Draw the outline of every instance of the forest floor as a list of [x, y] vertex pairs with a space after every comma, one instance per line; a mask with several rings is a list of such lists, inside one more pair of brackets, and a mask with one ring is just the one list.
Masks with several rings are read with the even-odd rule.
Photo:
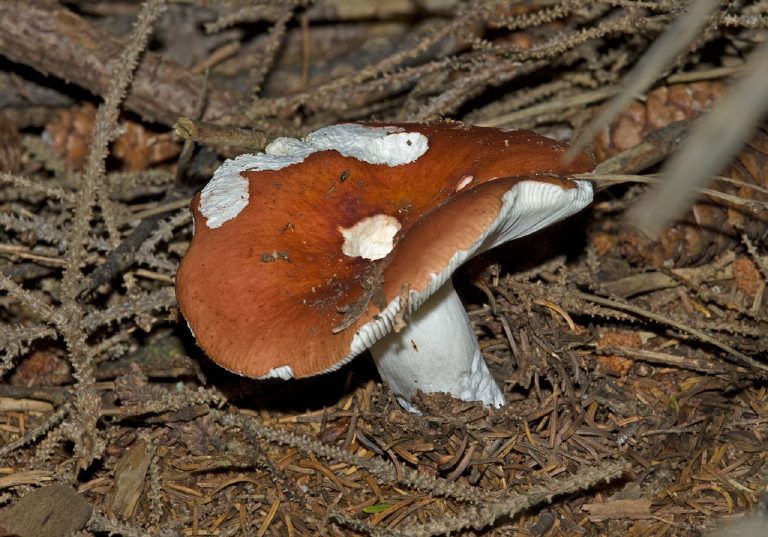
[[[582, 212], [550, 228], [487, 252], [461, 267], [453, 277], [491, 371], [508, 403], [495, 409], [436, 393], [415, 396], [420, 415], [403, 411], [365, 353], [332, 373], [292, 381], [247, 379], [225, 372], [199, 350], [178, 309], [174, 289], [175, 272], [193, 236], [190, 200], [226, 157], [260, 148], [277, 136], [300, 137], [317, 128], [342, 121], [418, 122], [444, 117], [489, 127], [528, 128], [563, 141], [575, 140], [682, 10], [679, 2], [497, 1], [227, 1], [0, 0], [0, 349], [4, 374], [0, 396], [0, 531], [22, 537], [107, 535], [336, 536], [358, 535], [615, 536], [759, 535], [768, 511], [768, 290], [768, 130], [759, 127], [735, 158], [686, 213], [652, 240], [626, 222], [669, 154], [740, 78], [768, 26], [768, 1], [715, 6], [701, 29], [626, 109], [587, 141], [597, 160], [595, 202]], [[248, 130], [223, 132], [193, 121], [195, 145], [172, 128], [183, 117]]]

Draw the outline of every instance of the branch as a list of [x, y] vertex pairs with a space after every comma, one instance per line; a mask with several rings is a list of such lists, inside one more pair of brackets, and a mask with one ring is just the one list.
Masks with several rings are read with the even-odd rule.
[[[115, 74], [116, 62], [126, 45], [105, 30], [93, 27], [74, 13], [46, 0], [32, 0], [21, 2], [14, 0], [0, 0], [0, 23], [3, 29], [0, 33], [0, 53], [13, 61], [29, 66], [45, 74], [68, 80], [100, 96], [105, 95]], [[179, 116], [190, 116], [203, 82], [203, 75], [195, 75], [163, 59], [162, 55], [146, 52], [136, 73], [125, 103], [125, 108], [140, 114], [146, 119], [171, 126]], [[220, 86], [211, 88], [205, 119], [214, 120], [237, 108], [243, 97], [241, 93]]]

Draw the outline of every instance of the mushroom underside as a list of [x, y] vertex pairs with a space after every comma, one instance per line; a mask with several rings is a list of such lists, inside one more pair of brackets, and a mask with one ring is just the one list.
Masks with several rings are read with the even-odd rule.
[[495, 220], [469, 249], [457, 251], [441, 274], [432, 274], [432, 283], [419, 293], [411, 293], [406, 327], [398, 332], [392, 331], [393, 315], [400, 309], [399, 298], [376, 321], [386, 326], [386, 335], [371, 345], [370, 349], [383, 380], [387, 382], [403, 408], [416, 412], [409, 400], [418, 390], [425, 392], [445, 392], [466, 401], [481, 401], [487, 406], [499, 406], [505, 404], [505, 398], [490, 373], [480, 352], [479, 345], [464, 307], [454, 289], [450, 278], [456, 268], [473, 256], [504, 243], [530, 234], [571, 215], [589, 203], [592, 197], [592, 189], [589, 183], [578, 181], [572, 182], [575, 188], [565, 189], [555, 185], [527, 181], [516, 184], [502, 196], [503, 203]]

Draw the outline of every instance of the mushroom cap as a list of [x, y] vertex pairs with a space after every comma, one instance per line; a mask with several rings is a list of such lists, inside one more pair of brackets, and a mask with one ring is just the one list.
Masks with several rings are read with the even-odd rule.
[[595, 161], [583, 152], [568, 166], [560, 162], [567, 145], [528, 131], [474, 127], [453, 121], [421, 124], [337, 125], [313, 132], [305, 140], [278, 139], [261, 155], [243, 155], [222, 165], [207, 186], [190, 203], [196, 232], [177, 273], [176, 290], [180, 308], [199, 344], [214, 361], [228, 370], [250, 377], [304, 377], [335, 369], [390, 332], [405, 283], [410, 287], [408, 305], [412, 311], [450, 277], [463, 261], [510, 238], [521, 237], [580, 210], [592, 200], [591, 186], [586, 182], [570, 180], [563, 176], [591, 171]]

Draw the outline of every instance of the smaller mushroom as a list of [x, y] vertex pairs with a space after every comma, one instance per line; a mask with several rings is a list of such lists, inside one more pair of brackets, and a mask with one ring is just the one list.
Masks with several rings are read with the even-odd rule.
[[420, 124], [367, 125], [345, 124], [319, 129], [302, 140], [280, 138], [268, 146], [264, 154], [242, 156], [224, 163], [191, 205], [196, 231], [176, 277], [179, 306], [200, 346], [217, 364], [249, 377], [299, 378], [334, 370], [369, 347], [380, 373], [404, 408], [415, 411], [409, 400], [417, 391], [450, 393], [457, 397], [495, 406], [504, 404], [505, 398], [486, 366], [468, 316], [451, 283], [451, 274], [468, 258], [515, 238], [525, 236], [579, 211], [593, 199], [589, 182], [569, 180], [566, 176], [593, 170], [593, 158], [581, 153], [569, 166], [560, 162], [567, 145], [528, 131], [472, 127], [454, 121]]

